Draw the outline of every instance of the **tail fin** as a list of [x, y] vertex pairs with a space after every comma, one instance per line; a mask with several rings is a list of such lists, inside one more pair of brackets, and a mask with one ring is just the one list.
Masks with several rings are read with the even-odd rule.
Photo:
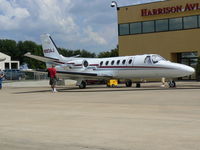
[[56, 59], [60, 59], [61, 57], [58, 52], [57, 48], [54, 42], [49, 34], [44, 34], [40, 36], [42, 37], [41, 38], [43, 51], [44, 56], [47, 57]]

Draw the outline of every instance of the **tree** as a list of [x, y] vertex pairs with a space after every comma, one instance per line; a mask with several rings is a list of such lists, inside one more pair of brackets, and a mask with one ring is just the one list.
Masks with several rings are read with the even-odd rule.
[[24, 56], [25, 53], [30, 52], [30, 53], [35, 55], [42, 56], [43, 54], [41, 45], [37, 45], [35, 42], [29, 41], [20, 42], [22, 41], [18, 42], [18, 48], [21, 53], [20, 57], [19, 58], [20, 62], [23, 64], [23, 63], [27, 63], [29, 68], [38, 69], [44, 69], [45, 67], [45, 63], [42, 62], [37, 60], [32, 59], [25, 57]]
[[[40, 61], [25, 57], [24, 54], [28, 52], [29, 52], [34, 55], [44, 56], [43, 55], [42, 46], [35, 43], [36, 42], [30, 41], [21, 41], [17, 42], [13, 40], [10, 40], [6, 39], [4, 40], [0, 40], [0, 52], [7, 54], [7, 55], [11, 56], [12, 60], [16, 60], [20, 61], [21, 64], [25, 64], [24, 63], [28, 64], [28, 67], [34, 69], [44, 69], [45, 67], [45, 63], [41, 62]], [[79, 55], [79, 57], [93, 58], [97, 57], [95, 53], [88, 52], [87, 50], [73, 50], [62, 48], [58, 48], [59, 53], [66, 57], [71, 57]], [[98, 56], [99, 58], [108, 57], [114, 57], [118, 56], [118, 45], [117, 48], [113, 49], [109, 51], [99, 53]]]
[[4, 39], [6, 40], [0, 40], [0, 50], [1, 52], [6, 54], [10, 56], [12, 56], [13, 61], [14, 60], [18, 60], [17, 59], [19, 55], [19, 51], [17, 49], [17, 44], [14, 40], [10, 40]]
[[99, 53], [98, 57], [100, 58], [109, 57], [115, 57], [119, 56], [118, 49], [118, 45], [117, 48], [113, 49], [110, 51], [103, 52]]
[[81, 57], [85, 57], [92, 58], [96, 57], [96, 54], [95, 53], [91, 53], [85, 50], [70, 50], [62, 48], [58, 48], [59, 53], [66, 57], [71, 57], [79, 55]]

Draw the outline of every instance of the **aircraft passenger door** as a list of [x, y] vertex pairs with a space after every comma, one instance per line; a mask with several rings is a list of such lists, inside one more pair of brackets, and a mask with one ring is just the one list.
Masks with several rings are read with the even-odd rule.
[[126, 62], [127, 66], [133, 66], [134, 64], [134, 57], [129, 57]]

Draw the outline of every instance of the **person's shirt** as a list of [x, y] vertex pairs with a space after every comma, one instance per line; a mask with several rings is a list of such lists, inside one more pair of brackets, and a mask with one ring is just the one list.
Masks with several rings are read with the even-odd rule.
[[50, 78], [55, 78], [56, 76], [56, 69], [54, 68], [48, 68], [48, 73], [49, 71]]

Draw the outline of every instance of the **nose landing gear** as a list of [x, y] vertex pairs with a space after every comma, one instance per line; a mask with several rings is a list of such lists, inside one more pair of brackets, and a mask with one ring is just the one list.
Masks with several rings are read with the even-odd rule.
[[172, 80], [168, 82], [169, 87], [171, 88], [175, 88], [176, 86], [176, 84], [174, 80]]

